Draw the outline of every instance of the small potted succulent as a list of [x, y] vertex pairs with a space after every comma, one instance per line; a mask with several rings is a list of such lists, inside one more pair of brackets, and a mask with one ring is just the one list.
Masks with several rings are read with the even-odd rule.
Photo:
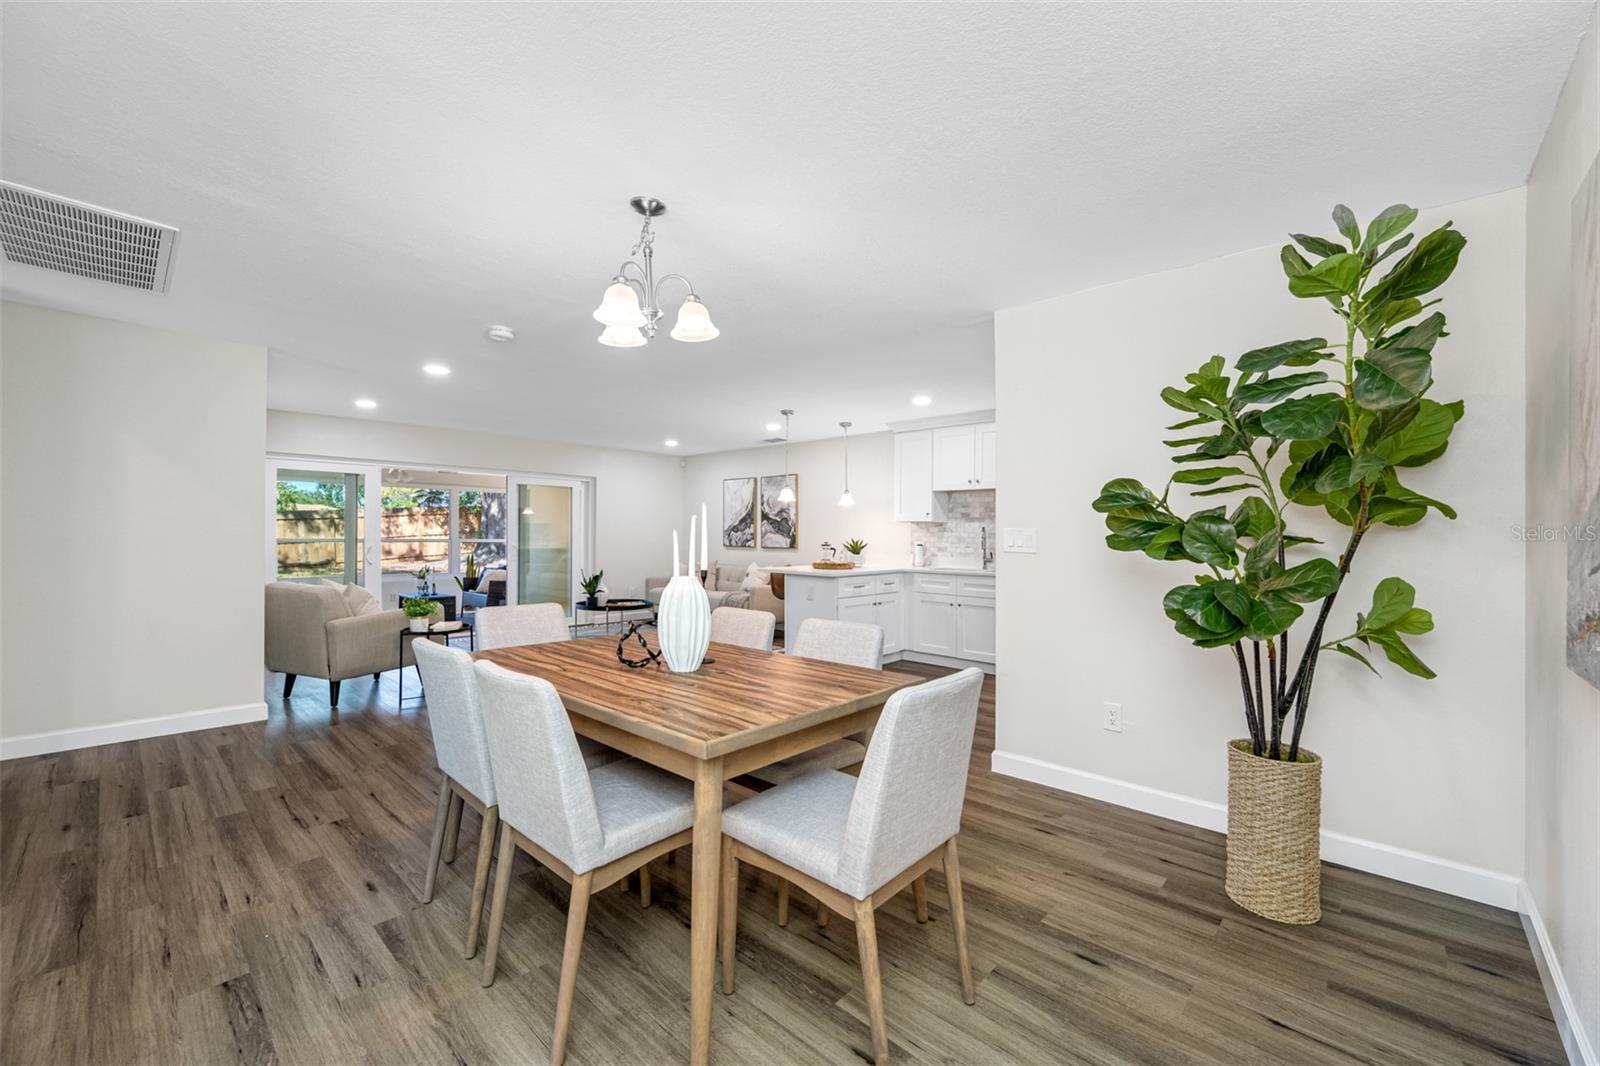
[[440, 605], [435, 601], [418, 597], [413, 597], [402, 600], [401, 607], [409, 620], [410, 632], [423, 633], [429, 632], [432, 616], [439, 611]]
[[865, 541], [856, 538], [843, 542], [842, 546], [848, 557], [848, 561], [857, 566], [862, 565], [862, 556], [868, 545]]
[[583, 575], [580, 585], [586, 596], [585, 606], [592, 608], [597, 608], [603, 605], [604, 600], [603, 583], [604, 570], [597, 570], [593, 575]]

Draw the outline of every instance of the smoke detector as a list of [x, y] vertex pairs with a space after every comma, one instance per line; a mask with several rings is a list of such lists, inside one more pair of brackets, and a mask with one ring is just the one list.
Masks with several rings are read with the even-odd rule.
[[502, 325], [492, 325], [485, 331], [489, 340], [499, 343], [507, 343], [515, 340], [515, 332], [511, 327]]
[[0, 181], [0, 245], [8, 261], [156, 293], [167, 292], [178, 228], [52, 194], [8, 181]]

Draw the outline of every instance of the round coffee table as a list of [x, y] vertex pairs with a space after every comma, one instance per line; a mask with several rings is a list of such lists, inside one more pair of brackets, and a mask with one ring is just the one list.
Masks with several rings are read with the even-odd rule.
[[610, 616], [614, 611], [619, 617], [619, 627], [626, 622], [626, 614], [630, 612], [654, 610], [655, 604], [650, 599], [636, 598], [612, 598], [601, 604], [591, 606], [581, 601], [574, 603], [574, 629], [583, 623], [576, 622], [578, 612], [595, 613], [603, 613], [603, 631], [609, 633]]

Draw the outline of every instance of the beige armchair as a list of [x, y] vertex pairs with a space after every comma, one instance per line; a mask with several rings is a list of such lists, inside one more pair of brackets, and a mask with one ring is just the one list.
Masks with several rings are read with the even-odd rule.
[[276, 581], [265, 587], [265, 669], [285, 673], [284, 696], [290, 696], [297, 677], [303, 675], [327, 679], [330, 687], [330, 707], [337, 705], [341, 680], [370, 674], [376, 679], [381, 672], [414, 664], [409, 641], [402, 642], [398, 633], [408, 628], [408, 619], [402, 610], [379, 610], [352, 615], [349, 601], [337, 587]]

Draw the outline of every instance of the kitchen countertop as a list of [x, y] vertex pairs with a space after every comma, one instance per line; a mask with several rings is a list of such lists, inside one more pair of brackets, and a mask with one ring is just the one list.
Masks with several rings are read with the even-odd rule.
[[996, 570], [964, 567], [927, 566], [923, 567], [868, 565], [845, 569], [817, 570], [806, 564], [786, 566], [762, 567], [765, 572], [789, 575], [828, 578], [838, 578], [863, 575], [905, 573], [921, 573], [963, 576], [995, 576]]

